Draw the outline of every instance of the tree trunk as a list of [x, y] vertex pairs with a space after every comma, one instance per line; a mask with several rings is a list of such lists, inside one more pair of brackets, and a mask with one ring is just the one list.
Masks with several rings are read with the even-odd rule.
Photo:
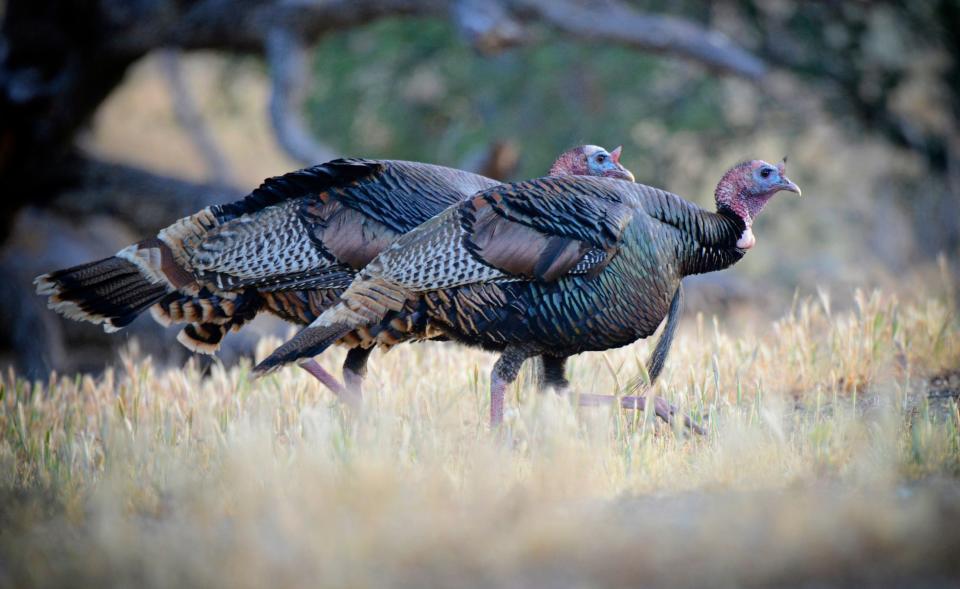
[[140, 57], [141, 53], [118, 53], [104, 45], [113, 33], [102, 19], [98, 2], [91, 0], [11, 0], [7, 3], [0, 36], [0, 176], [0, 185], [4, 186], [5, 197], [0, 202], [0, 241], [6, 240], [14, 213], [27, 203], [47, 203], [64, 189], [78, 183], [74, 138], [79, 130], [88, 123], [98, 107], [121, 81], [127, 68]]

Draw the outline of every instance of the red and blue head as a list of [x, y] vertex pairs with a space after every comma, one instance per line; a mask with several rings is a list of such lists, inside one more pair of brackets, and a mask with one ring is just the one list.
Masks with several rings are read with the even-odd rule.
[[753, 160], [741, 163], [733, 167], [723, 176], [716, 189], [715, 196], [718, 209], [726, 209], [744, 220], [746, 230], [736, 245], [747, 250], [757, 242], [751, 230], [753, 222], [766, 204], [779, 191], [788, 191], [801, 195], [801, 189], [785, 175], [786, 158], [778, 164], [774, 165], [761, 160]]
[[551, 168], [548, 175], [555, 176], [575, 175], [584, 176], [594, 176], [614, 178], [633, 182], [635, 178], [633, 174], [619, 162], [622, 146], [609, 152], [602, 147], [593, 145], [583, 145], [571, 149], [561, 154]]

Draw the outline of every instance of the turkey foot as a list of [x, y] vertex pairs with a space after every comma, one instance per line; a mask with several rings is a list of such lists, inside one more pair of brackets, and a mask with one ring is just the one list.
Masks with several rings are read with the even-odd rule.
[[[675, 416], [678, 412], [678, 408], [674, 406], [661, 397], [657, 396], [653, 398], [655, 414], [666, 422], [672, 424]], [[580, 394], [578, 397], [580, 406], [593, 406], [608, 405], [614, 403], [617, 398], [612, 395], [588, 394]], [[619, 398], [621, 407], [627, 409], [644, 410], [648, 399], [644, 396], [625, 396]], [[692, 421], [689, 415], [683, 415], [683, 421], [685, 426], [700, 435], [706, 435], [707, 430]]]
[[350, 387], [345, 387], [340, 381], [311, 358], [298, 364], [298, 365], [313, 376], [336, 395], [338, 399], [355, 411], [360, 411], [362, 403], [362, 397], [358, 388]]

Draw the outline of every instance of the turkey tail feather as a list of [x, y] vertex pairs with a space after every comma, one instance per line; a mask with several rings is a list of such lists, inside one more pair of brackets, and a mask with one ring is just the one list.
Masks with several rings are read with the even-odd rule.
[[185, 347], [195, 353], [209, 354], [214, 354], [219, 348], [222, 340], [228, 330], [226, 325], [207, 323], [189, 324], [183, 328], [177, 336], [177, 340]]
[[631, 380], [627, 385], [626, 394], [633, 394], [642, 389], [652, 387], [665, 365], [677, 328], [683, 300], [682, 284], [677, 287], [669, 308], [664, 328], [647, 363], [647, 380], [641, 375]]
[[254, 368], [254, 375], [259, 376], [264, 375], [279, 369], [286, 364], [304, 358], [310, 358], [319, 354], [355, 328], [355, 326], [339, 323], [331, 325], [305, 328], [274, 351]]
[[143, 311], [164, 297], [168, 292], [166, 284], [158, 282], [142, 270], [140, 266], [126, 259], [115, 256], [42, 275], [36, 278], [34, 282], [38, 294], [48, 296], [48, 307], [68, 318], [102, 324], [106, 331], [115, 331], [128, 325]]
[[670, 305], [668, 313], [665, 327], [660, 337], [648, 362], [647, 370], [649, 379], [649, 384], [652, 386], [661, 372], [664, 366], [675, 336], [681, 310], [683, 298], [682, 285], [678, 285]]

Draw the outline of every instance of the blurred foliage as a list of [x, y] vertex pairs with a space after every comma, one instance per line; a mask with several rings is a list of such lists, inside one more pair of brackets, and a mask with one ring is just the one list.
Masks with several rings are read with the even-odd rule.
[[558, 152], [577, 143], [624, 144], [624, 161], [642, 182], [664, 186], [706, 204], [722, 169], [744, 158], [793, 156], [792, 174], [817, 205], [786, 205], [788, 214], [770, 215], [768, 233], [790, 243], [818, 242], [817, 249], [801, 260], [782, 261], [776, 247], [763, 262], [754, 255], [755, 270], [780, 273], [792, 284], [800, 274], [818, 281], [858, 275], [856, 260], [871, 257], [896, 274], [914, 262], [946, 252], [955, 258], [960, 250], [960, 43], [954, 30], [960, 18], [959, 0], [927, 0], [901, 5], [894, 2], [816, 2], [733, 0], [709, 2], [634, 2], [638, 9], [685, 17], [719, 30], [760, 55], [772, 68], [761, 84], [715, 76], [688, 62], [599, 43], [572, 43], [547, 30], [532, 30], [538, 42], [495, 56], [479, 56], [466, 46], [448, 22], [394, 18], [325, 38], [315, 51], [315, 80], [309, 105], [310, 120], [317, 135], [347, 155], [392, 157], [466, 166], [495, 141], [513, 141], [523, 154], [516, 177], [542, 176]]
[[[462, 41], [448, 22], [393, 19], [327, 38], [316, 51], [317, 84], [314, 89], [312, 111], [316, 131], [352, 153], [388, 153], [414, 157], [448, 157], [482, 147], [495, 139], [537, 137], [537, 142], [526, 141], [524, 176], [543, 169], [557, 149], [585, 140], [614, 143], [632, 140], [642, 150], [652, 149], [636, 122], [655, 119], [667, 132], [694, 131], [710, 147], [762, 126], [771, 98], [765, 84], [753, 89], [762, 101], [747, 107], [757, 119], [726, 105], [721, 81], [686, 63], [617, 47], [571, 43], [544, 31], [536, 32], [545, 42], [489, 58], [478, 58]], [[650, 11], [664, 11], [710, 24], [757, 51], [768, 62], [805, 80], [850, 132], [867, 127], [885, 134], [892, 143], [930, 152], [930, 160], [943, 169], [946, 131], [960, 85], [960, 65], [956, 60], [959, 45], [953, 30], [960, 13], [956, 0], [913, 2], [902, 6], [889, 2], [779, 2], [643, 3]], [[772, 102], [789, 112], [793, 128], [803, 125], [802, 113], [779, 96]], [[328, 115], [349, 112], [350, 117]]]
[[[641, 120], [654, 119], [663, 130], [696, 132], [707, 142], [719, 142], [727, 133], [719, 79], [701, 75], [697, 68], [619, 47], [583, 46], [552, 37], [547, 42], [488, 58], [479, 58], [458, 37], [456, 31], [444, 22], [393, 19], [342, 35], [333, 36], [321, 44], [316, 53], [316, 82], [310, 105], [314, 129], [320, 137], [333, 138], [344, 153], [395, 157], [457, 164], [460, 155], [479, 152], [495, 140], [513, 140], [522, 146], [521, 177], [542, 175], [562, 148], [582, 143], [599, 143], [611, 148], [621, 144], [653, 150], [657, 134], [645, 138]], [[640, 170], [652, 182], [656, 176], [655, 167]]]

